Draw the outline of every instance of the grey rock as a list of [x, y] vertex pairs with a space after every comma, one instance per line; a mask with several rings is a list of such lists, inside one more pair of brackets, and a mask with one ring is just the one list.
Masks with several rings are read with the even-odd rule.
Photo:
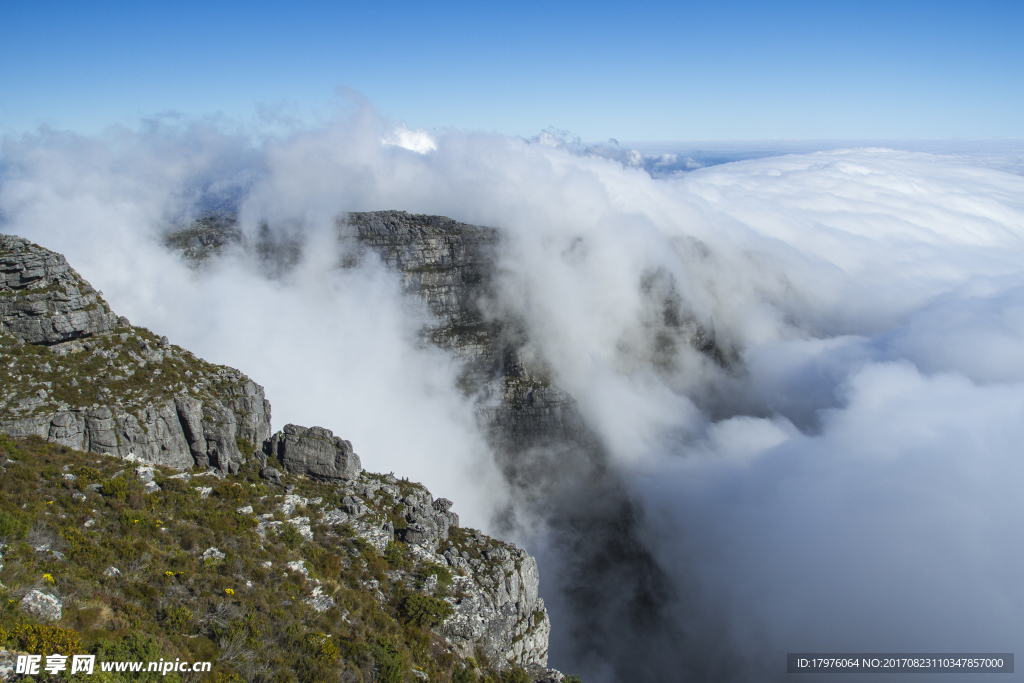
[[352, 526], [357, 535], [371, 544], [377, 551], [382, 553], [387, 549], [387, 545], [394, 540], [394, 529], [391, 523], [380, 524], [368, 519], [361, 519], [352, 522]]
[[199, 559], [206, 560], [213, 560], [218, 561], [224, 559], [226, 555], [217, 548], [216, 547], [212, 547], [205, 550]]
[[519, 665], [546, 668], [548, 639], [550, 624], [543, 600], [538, 596], [539, 578], [535, 560], [523, 551], [505, 543], [506, 562], [500, 561], [501, 553], [491, 553], [495, 558], [485, 563], [474, 560], [468, 564], [479, 573], [467, 572], [465, 558], [451, 552], [445, 552], [445, 558], [456, 572], [461, 569], [466, 575], [453, 577], [453, 588], [460, 597], [447, 599], [455, 612], [439, 629], [451, 645], [464, 656], [471, 656], [479, 650], [491, 661], [509, 662]]
[[50, 621], [57, 621], [61, 619], [62, 613], [62, 604], [58, 598], [48, 595], [38, 590], [33, 589], [28, 592], [19, 603], [22, 610], [39, 618]]
[[277, 509], [283, 513], [287, 517], [293, 515], [297, 506], [305, 506], [309, 502], [306, 498], [290, 494], [286, 494], [282, 502], [279, 504]]
[[358, 455], [354, 453], [351, 443], [333, 435], [330, 430], [320, 427], [305, 428], [294, 424], [285, 425], [284, 430], [275, 435], [268, 441], [265, 449], [268, 455], [277, 459], [288, 473], [304, 475], [325, 480], [342, 480], [347, 481], [356, 479], [361, 471], [361, 465]]
[[335, 509], [325, 511], [321, 518], [321, 523], [332, 526], [335, 526], [347, 523], [350, 519], [350, 517], [346, 512]]
[[323, 594], [321, 586], [316, 586], [311, 593], [310, 597], [304, 601], [318, 612], [325, 612], [334, 607], [336, 603], [332, 597]]
[[295, 561], [291, 561], [286, 563], [286, 567], [290, 571], [299, 573], [308, 578], [309, 574], [304, 562], [305, 561], [299, 560]]
[[102, 574], [103, 577], [112, 578], [116, 578], [121, 576], [121, 571], [116, 567], [110, 565]]
[[[124, 406], [107, 385], [98, 390], [101, 405], [69, 405], [55, 401], [52, 363], [48, 361], [36, 366], [45, 389], [33, 388], [31, 393], [10, 397], [0, 404], [0, 430], [14, 437], [35, 436], [76, 449], [125, 457], [133, 455], [140, 461], [181, 469], [211, 465], [226, 472], [235, 472], [250, 453], [239, 453], [238, 440], [261, 445], [270, 435], [270, 407], [262, 388], [237, 371], [214, 366], [210, 376], [196, 377], [200, 397], [180, 396], [173, 400], [164, 398], [141, 405]], [[123, 380], [146, 367], [151, 381], [160, 377], [160, 364], [177, 354], [164, 337], [157, 349], [134, 332], [121, 332], [114, 338], [122, 343], [110, 350], [94, 340], [110, 336], [115, 327], [129, 327], [128, 321], [113, 314], [97, 292], [68, 265], [64, 257], [17, 237], [0, 234], [0, 332], [14, 335], [17, 343], [47, 345], [57, 358], [85, 352], [104, 361], [106, 366], [98, 372], [109, 380]], [[65, 384], [68, 388], [81, 386], [76, 377]]]
[[0, 330], [11, 333], [30, 344], [51, 344], [111, 332], [117, 324], [117, 318], [95, 290], [70, 267], [64, 257], [16, 236], [0, 235], [0, 293]]
[[313, 533], [310, 524], [310, 519], [307, 517], [297, 517], [285, 521], [287, 523], [293, 526], [305, 540], [313, 540]]
[[281, 484], [281, 474], [277, 469], [270, 467], [264, 467], [259, 472], [259, 476], [264, 479], [276, 484]]

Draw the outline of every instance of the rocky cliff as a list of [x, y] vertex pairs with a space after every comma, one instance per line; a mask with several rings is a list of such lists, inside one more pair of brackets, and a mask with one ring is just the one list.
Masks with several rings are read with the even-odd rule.
[[79, 450], [134, 457], [142, 461], [184, 469], [195, 465], [233, 472], [270, 434], [270, 406], [261, 387], [237, 370], [211, 364], [114, 314], [96, 291], [69, 266], [64, 257], [17, 237], [0, 235], [0, 380], [4, 386], [0, 402], [0, 430], [14, 436], [35, 435]]
[[[238, 529], [249, 528], [265, 543], [296, 533], [300, 543], [319, 541], [326, 552], [343, 539], [358, 539], [365, 557], [363, 587], [376, 595], [380, 606], [401, 619], [410, 618], [410, 594], [429, 596], [428, 607], [439, 614], [433, 629], [451, 651], [499, 670], [510, 666], [531, 667], [537, 678], [558, 679], [559, 673], [545, 670], [550, 623], [540, 593], [536, 561], [520, 548], [462, 527], [449, 499], [434, 499], [424, 487], [392, 476], [366, 473], [352, 444], [324, 428], [287, 425], [277, 434], [270, 434], [270, 406], [261, 387], [237, 370], [208, 363], [115, 315], [94, 289], [66, 264], [64, 257], [17, 237], [0, 236], [0, 272], [3, 276], [0, 345], [0, 431], [18, 438], [34, 437], [57, 447], [108, 455], [132, 462], [148, 496], [166, 496], [164, 489], [207, 497], [216, 488], [196, 479], [196, 469], [225, 481], [218, 489], [224, 496], [244, 503], [243, 489], [224, 489], [231, 475], [254, 477], [275, 489], [236, 512]], [[474, 258], [492, 238], [485, 230], [464, 241], [446, 224], [423, 227], [424, 235], [436, 231], [444, 248], [418, 246], [374, 223], [370, 229], [380, 245], [392, 245], [403, 263], [437, 261], [453, 267], [458, 276], [421, 269], [408, 282], [426, 293], [446, 324], [470, 320], [467, 281], [474, 281], [473, 267], [451, 266], [453, 258]], [[63, 478], [86, 487], [72, 501], [98, 492], [125, 499], [121, 486], [96, 487], [96, 473], [84, 478], [69, 474]], [[320, 579], [303, 588], [314, 611], [325, 612], [336, 604]], [[214, 547], [204, 561], [223, 559], [224, 553]], [[225, 536], [216, 542], [236, 547], [237, 541]], [[385, 557], [389, 571], [373, 570]], [[184, 472], [172, 476], [160, 467]], [[259, 512], [271, 502], [273, 511]]]

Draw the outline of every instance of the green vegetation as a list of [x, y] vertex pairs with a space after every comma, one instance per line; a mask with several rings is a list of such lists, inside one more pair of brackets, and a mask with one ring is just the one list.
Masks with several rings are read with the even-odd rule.
[[[209, 363], [176, 346], [162, 347], [158, 336], [143, 327], [119, 327], [111, 334], [65, 343], [51, 347], [20, 343], [12, 334], [0, 333], [0, 417], [16, 419], [73, 407], [89, 408], [115, 405], [132, 414], [144, 425], [146, 408], [173, 400], [175, 395], [187, 394], [201, 400], [240, 393], [237, 388], [246, 378], [236, 370]], [[239, 436], [237, 446], [248, 456], [256, 447]]]
[[[312, 500], [302, 512], [310, 518], [313, 540], [306, 539], [288, 522], [261, 538], [256, 529], [256, 515], [274, 513], [283, 500], [283, 490], [269, 491], [252, 469], [243, 468], [236, 479], [171, 479], [176, 472], [157, 468], [158, 491], [148, 495], [120, 459], [80, 452], [35, 438], [14, 440], [0, 434], [0, 538], [3, 566], [0, 572], [0, 643], [16, 650], [42, 654], [86, 651], [104, 659], [213, 661], [213, 672], [203, 676], [218, 683], [330, 683], [341, 681], [414, 681], [413, 666], [434, 681], [499, 679], [497, 673], [468, 666], [432, 629], [453, 611], [442, 597], [453, 578], [445, 566], [415, 562], [404, 544], [392, 542], [382, 554], [347, 527], [331, 527], [318, 523], [321, 508], [312, 499], [338, 502], [338, 490], [325, 483], [296, 478], [294, 493]], [[63, 613], [60, 622], [44, 624], [18, 607], [22, 596], [34, 588], [62, 597]], [[313, 606], [314, 589], [334, 600], [334, 606], [319, 613]], [[222, 560], [201, 560], [202, 553], [213, 546], [226, 555]], [[106, 683], [122, 683], [118, 673], [95, 674]], [[430, 576], [438, 581], [434, 595], [421, 592]], [[287, 563], [302, 560], [307, 573], [288, 570]], [[130, 674], [132, 682], [152, 683], [145, 675]], [[378, 603], [377, 591], [367, 588], [375, 580], [385, 599]], [[196, 488], [205, 485], [214, 490], [204, 499]], [[236, 508], [252, 505], [254, 514], [239, 514]], [[116, 567], [120, 573], [106, 576], [107, 567]], [[408, 492], [418, 485], [400, 482]]]
[[409, 623], [417, 625], [424, 625], [430, 627], [437, 626], [453, 613], [453, 608], [445, 601], [428, 595], [412, 594], [405, 598], [402, 604], [401, 613], [405, 620]]

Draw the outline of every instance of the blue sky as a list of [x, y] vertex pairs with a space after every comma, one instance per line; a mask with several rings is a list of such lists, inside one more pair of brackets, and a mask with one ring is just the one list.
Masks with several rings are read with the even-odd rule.
[[328, 3], [68, 2], [4, 0], [0, 3], [0, 134], [18, 134], [45, 125], [91, 133], [115, 122], [135, 127], [142, 118], [172, 113], [194, 116], [220, 115], [245, 124], [260, 116], [291, 117], [307, 123], [332, 116], [346, 101], [339, 87], [364, 95], [385, 117], [430, 129], [452, 127], [531, 136], [552, 125], [588, 139], [653, 140], [1024, 137], [1024, 2], [764, 2], [520, 3], [452, 2]]

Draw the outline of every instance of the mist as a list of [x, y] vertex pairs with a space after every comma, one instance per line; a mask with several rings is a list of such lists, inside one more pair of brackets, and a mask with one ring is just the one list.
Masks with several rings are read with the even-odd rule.
[[[511, 537], [539, 556], [543, 594], [552, 612], [551, 665], [595, 683], [623, 680], [770, 680], [784, 677], [786, 651], [1012, 651], [1024, 636], [1021, 539], [1024, 418], [1024, 180], [985, 146], [958, 145], [950, 154], [871, 147], [768, 156], [667, 174], [546, 135], [526, 139], [479, 133], [412, 131], [384, 120], [364, 102], [329, 124], [275, 136], [231, 130], [218, 121], [153, 121], [135, 131], [117, 127], [94, 139], [49, 131], [4, 140], [0, 162], [0, 228], [63, 253], [119, 313], [212, 361], [238, 367], [267, 388], [275, 430], [290, 422], [321, 425], [352, 441], [366, 468], [408, 476], [453, 501], [465, 524]], [[490, 315], [521, 320], [537, 362], [572, 396], [600, 444], [601, 478], [561, 463], [559, 500], [547, 507], [503, 479], [475, 418], [474, 398], [457, 389], [458, 362], [418, 342], [417, 331], [430, 317], [424, 305], [402, 293], [397, 277], [372, 260], [341, 270], [336, 219], [346, 212], [385, 209], [440, 215], [504, 231]], [[161, 244], [167, 227], [222, 204], [237, 207], [242, 231], [253, 236], [266, 224], [279, 242], [299, 245], [295, 263], [277, 270], [240, 249], [195, 271]], [[712, 333], [718, 356], [701, 353], [665, 325], [665, 301], [672, 301], [690, 327]]]

